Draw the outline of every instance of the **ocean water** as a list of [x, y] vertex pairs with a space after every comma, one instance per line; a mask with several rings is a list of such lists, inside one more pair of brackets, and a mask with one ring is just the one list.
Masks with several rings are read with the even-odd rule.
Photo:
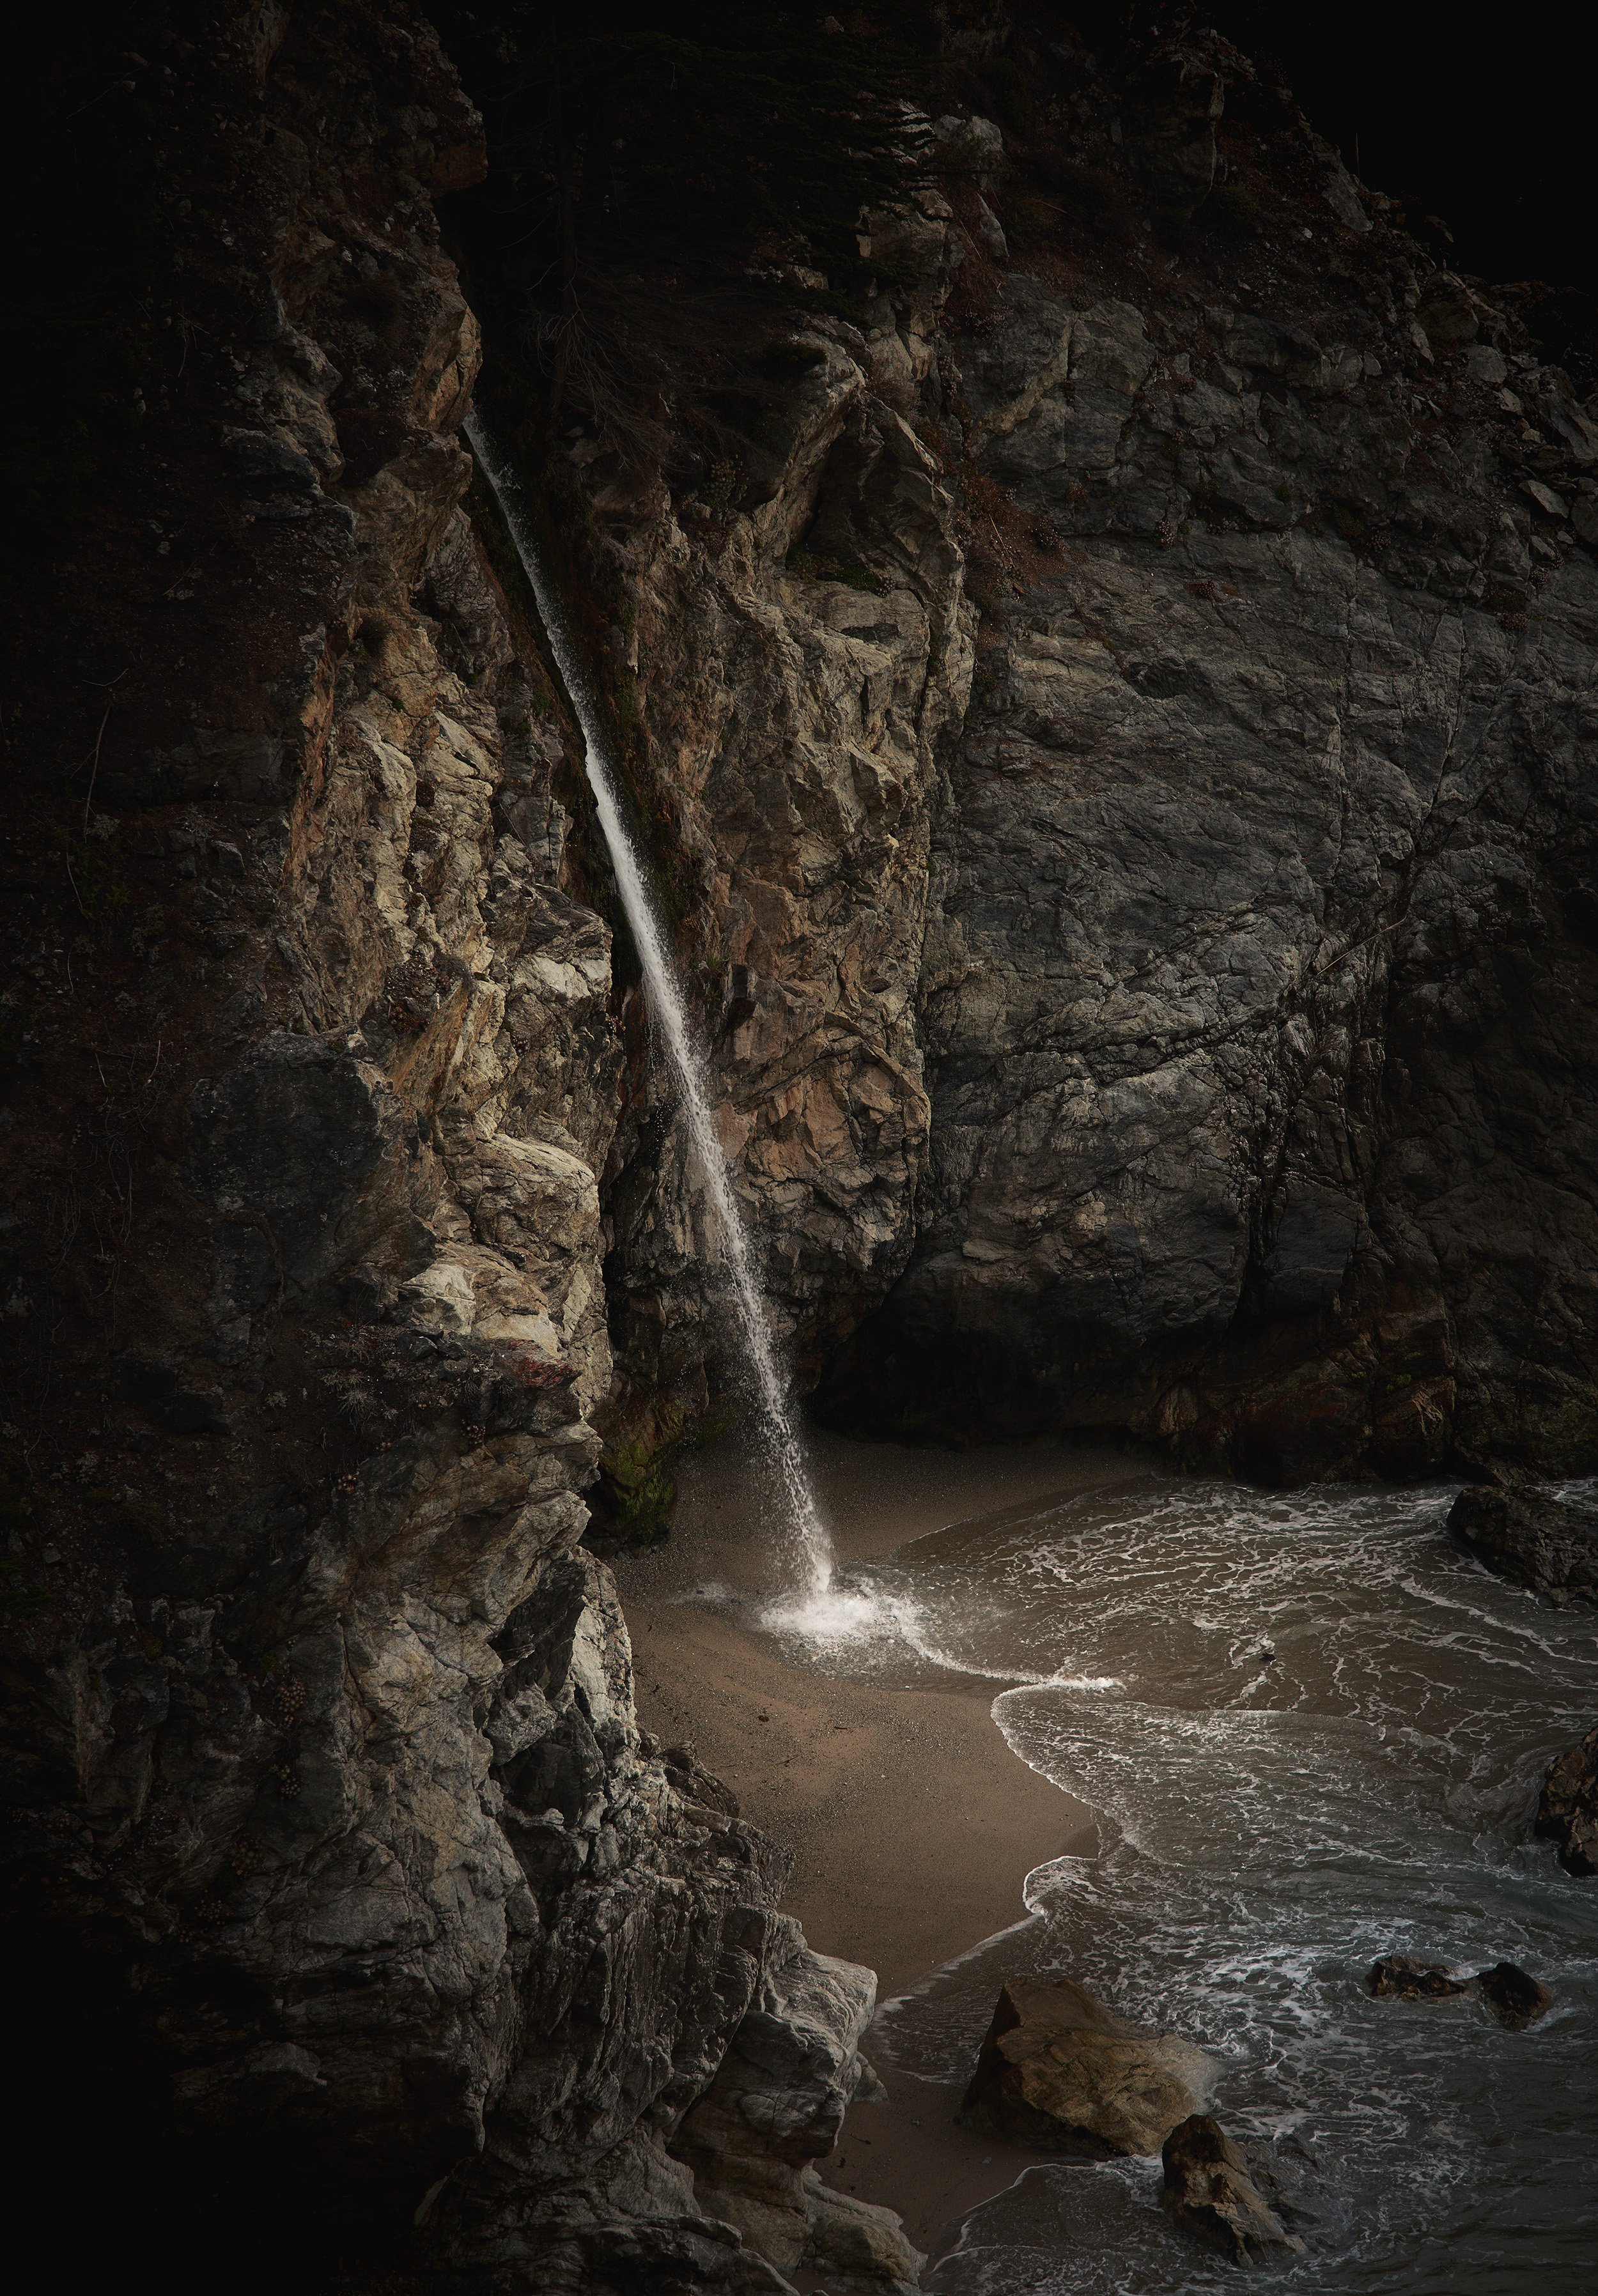
[[[1322, 2222], [1306, 2259], [1262, 2276], [1314, 2296], [1525, 2296], [1598, 2288], [1598, 1881], [1574, 1881], [1528, 1833], [1547, 1761], [1598, 1719], [1598, 1620], [1590, 1610], [1559, 1611], [1482, 1571], [1442, 1528], [1454, 1490], [1321, 1487], [1289, 1495], [1141, 1473], [1056, 1504], [1026, 1504], [936, 1531], [848, 1576], [877, 1622], [815, 1657], [866, 1671], [908, 1642], [927, 1660], [1005, 1681], [993, 1716], [1016, 1753], [1098, 1813], [1098, 1852], [1042, 1866], [1027, 1884], [1029, 1918], [885, 2006], [874, 2044], [907, 2073], [942, 2085], [968, 2072], [1002, 1980], [1021, 1972], [1068, 1972], [1130, 2018], [1183, 2033], [1223, 2061], [1214, 2111], [1233, 2135], [1268, 2144], [1317, 2194]], [[1236, 2285], [1237, 2271], [1171, 2228], [1158, 2208], [1158, 2162], [1041, 2162], [1008, 2192], [972, 2211], [927, 2277], [943, 2296], [1174, 2296]], [[1506, 2032], [1470, 1997], [1437, 2005], [1371, 2000], [1363, 1981], [1372, 1960], [1409, 1952], [1470, 1973], [1502, 1959], [1520, 1964], [1553, 1989], [1552, 2011], [1525, 2033]]]

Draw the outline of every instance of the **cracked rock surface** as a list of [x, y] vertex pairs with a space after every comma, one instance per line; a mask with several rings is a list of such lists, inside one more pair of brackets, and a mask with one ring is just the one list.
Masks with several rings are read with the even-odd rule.
[[[40, 939], [7, 993], [25, 1050], [6, 1126], [8, 1602], [5, 1915], [85, 2026], [108, 2159], [140, 2196], [174, 2178], [170, 2271], [185, 2285], [251, 2210], [263, 2227], [243, 2276], [391, 2254], [439, 2286], [781, 2290], [787, 2281], [701, 2194], [671, 2144], [735, 2047], [758, 2046], [804, 2087], [782, 2185], [804, 2225], [803, 2164], [828, 2149], [856, 2083], [871, 1972], [815, 1957], [776, 1905], [786, 1864], [683, 1748], [666, 1753], [637, 1726], [628, 1634], [606, 1567], [580, 1546], [612, 1375], [600, 1182], [624, 1095], [610, 939], [566, 848], [579, 773], [565, 711], [463, 504], [472, 464], [454, 437], [479, 367], [480, 340], [432, 206], [482, 173], [482, 127], [420, 12], [334, 0], [301, 9], [208, 8], [200, 40], [171, 20], [134, 72], [128, 134], [160, 147], [170, 242], [151, 306], [164, 335], [144, 439], [119, 457], [95, 512], [96, 571], [39, 623], [45, 649], [94, 620], [111, 664], [56, 668], [103, 716], [87, 800], [27, 782], [13, 889]], [[59, 879], [83, 925], [56, 996], [50, 890]], [[30, 2042], [46, 2090], [73, 2052], [44, 2029]], [[885, 486], [923, 486], [915, 446], [897, 442]], [[828, 397], [821, 447], [852, 415], [847, 380]], [[878, 2282], [910, 2255], [882, 2219]], [[171, 578], [174, 533], [197, 570]]]
[[[63, 290], [29, 308], [69, 443], [16, 433], [32, 507], [13, 572], [0, 1225], [6, 1810], [4, 1889], [38, 2128], [82, 2128], [111, 2226], [137, 2203], [194, 2245], [170, 2272], [342, 2270], [344, 2256], [466, 2295], [914, 2284], [897, 2220], [827, 2189], [816, 2172], [862, 2083], [872, 1974], [813, 1952], [778, 1907], [785, 1863], [693, 1757], [639, 1732], [614, 1585], [582, 1539], [605, 1439], [732, 1404], [713, 1247], [610, 901], [572, 726], [459, 433], [483, 340], [436, 212], [488, 166], [482, 127], [420, 6], [208, 4], [153, 9], [136, 53], [85, 44], [55, 91], [39, 212], [100, 184], [120, 315], [86, 348]], [[1598, 637], [1598, 429], [1515, 305], [1435, 263], [1235, 50], [1184, 32], [1110, 64], [997, 8], [984, 35], [1035, 91], [1026, 135], [964, 107], [927, 123], [942, 176], [861, 231], [858, 277], [767, 267], [721, 459], [694, 481], [578, 421], [535, 472], [718, 1090], [717, 1123], [803, 1387], [845, 1426], [940, 1438], [1104, 1427], [1249, 1476], [1588, 1469], [1596, 1435], [1598, 918], [1592, 746]], [[1482, 1514], [1481, 1543], [1562, 1594], [1588, 1591], [1574, 1509], [1522, 1522], [1513, 1494]], [[1592, 1863], [1591, 1741], [1556, 1765], [1543, 1814], [1574, 1872]], [[1077, 2057], [1134, 2058], [1145, 2043], [1098, 2027]], [[1160, 2132], [1196, 2103], [1167, 2062]]]
[[918, 1007], [933, 1113], [910, 1266], [823, 1381], [828, 1414], [860, 1427], [1126, 1427], [1185, 1458], [1275, 1480], [1365, 1468], [1399, 1476], [1434, 1472], [1462, 1446], [1572, 1472], [1593, 1456], [1594, 1224], [1592, 682], [1598, 643], [1598, 566], [1539, 524], [1520, 475], [1528, 453], [1585, 504], [1598, 434], [1562, 373], [1541, 368], [1488, 298], [1437, 275], [1419, 295], [1408, 250], [1360, 212], [1314, 230], [1330, 254], [1314, 282], [1277, 275], [1273, 309], [1166, 294], [1103, 296], [1015, 264], [956, 345], [947, 403], [977, 464], [1029, 523], [982, 624], [973, 702], [935, 832]]
[[[1273, 220], [1248, 250], [1221, 237], [1168, 262], [1040, 235], [1025, 205], [1064, 163], [982, 121], [937, 123], [952, 199], [927, 198], [853, 322], [815, 313], [782, 335], [722, 490], [640, 487], [596, 436], [571, 450], [587, 526], [573, 564], [612, 615], [613, 672], [641, 736], [663, 863], [693, 890], [678, 939], [713, 1052], [721, 1132], [800, 1373], [830, 1421], [879, 1434], [1122, 1428], [1190, 1464], [1262, 1476], [1432, 1473], [1462, 1453], [1572, 1472], [1598, 1435], [1592, 1315], [1598, 1267], [1592, 679], [1598, 655], [1598, 568], [1582, 529], [1598, 494], [1598, 428], [1563, 370], [1542, 361], [1505, 297], [1437, 266], [1234, 49], [1195, 33], [1135, 83], [1028, 49], [1044, 115], [1074, 118], [1084, 147], [1131, 106], [1143, 122], [1124, 196], [1200, 217], [1214, 168]], [[713, 1333], [670, 1112], [641, 1076], [613, 1152], [619, 1328], [643, 1384], [700, 1406]]]

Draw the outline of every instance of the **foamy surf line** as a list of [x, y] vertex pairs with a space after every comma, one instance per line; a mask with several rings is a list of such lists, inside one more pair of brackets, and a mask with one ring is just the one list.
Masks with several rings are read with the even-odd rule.
[[847, 1587], [836, 1582], [820, 1592], [784, 1595], [759, 1608], [757, 1620], [767, 1631], [816, 1644], [891, 1638], [914, 1645], [908, 1626], [908, 1605], [898, 1598]]

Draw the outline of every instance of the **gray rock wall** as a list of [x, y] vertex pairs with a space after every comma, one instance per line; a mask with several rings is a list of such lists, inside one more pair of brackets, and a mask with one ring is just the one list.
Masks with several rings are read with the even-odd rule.
[[[920, 1000], [934, 1098], [932, 1163], [915, 1259], [882, 1319], [908, 1411], [922, 1380], [965, 1387], [1001, 1424], [1121, 1424], [1245, 1472], [1426, 1471], [1462, 1446], [1577, 1464], [1594, 1437], [1591, 1307], [1595, 1247], [1589, 1014], [1598, 983], [1572, 881], [1589, 866], [1593, 794], [1586, 693], [1598, 630], [1598, 571], [1585, 547], [1556, 556], [1488, 444], [1498, 392], [1457, 352], [1427, 356], [1367, 311], [1330, 310], [1314, 338], [1231, 312], [1079, 307], [1012, 273], [993, 330], [965, 358], [971, 435], [983, 466], [1058, 535], [1058, 559], [992, 618], [981, 685], [939, 831]], [[1345, 539], [1355, 497], [1381, 546]], [[1575, 475], [1598, 439], [1574, 408]], [[1416, 396], [1422, 375], [1451, 419], [1429, 418]]]
[[[853, 573], [897, 599], [959, 545], [981, 607], [973, 703], [962, 728], [930, 625], [877, 608], [810, 544], [762, 608], [767, 644], [735, 663], [722, 601], [790, 537], [831, 530], [803, 413], [787, 461], [720, 518], [667, 529], [682, 578], [662, 622], [632, 537], [596, 557], [650, 636], [639, 701], [700, 873], [686, 942], [754, 964], [760, 1013], [720, 1037], [727, 1138], [802, 1368], [828, 1418], [870, 1432], [974, 1436], [1046, 1427], [1124, 1429], [1192, 1462], [1279, 1480], [1329, 1472], [1427, 1473], [1458, 1457], [1503, 1454], [1561, 1472], [1590, 1462], [1594, 1439], [1592, 866], [1598, 430], [1561, 370], [1542, 364], [1508, 303], [1435, 266], [1235, 53], [1215, 42], [1164, 61], [1198, 107], [1181, 130], [1210, 151], [1237, 104], [1229, 212], [1267, 219], [1167, 258], [1139, 229], [1172, 224], [1169, 106], [1150, 97], [1153, 145], [1123, 153], [1119, 87], [1038, 52], [1039, 90], [1073, 90], [1081, 149], [1119, 168], [1121, 233], [1085, 250], [1037, 228], [1037, 189], [1072, 181], [1058, 157], [1005, 160], [998, 129], [941, 126], [960, 207], [922, 216], [915, 285], [879, 289], [863, 325], [829, 335], [879, 393], [895, 384], [936, 464], [918, 558], [880, 508], [850, 512]], [[858, 647], [815, 652], [817, 616], [857, 634], [875, 613], [901, 690], [936, 696], [930, 764], [896, 775], [887, 842], [822, 832], [809, 809], [815, 702], [867, 668]], [[680, 1214], [644, 1190], [625, 1199], [625, 1279], [660, 1304], [688, 1275]], [[748, 745], [751, 721], [781, 729], [791, 780], [773, 803]], [[837, 952], [839, 918], [870, 920], [882, 995]], [[1032, 267], [1008, 249], [991, 201], [1026, 224]], [[853, 718], [826, 726], [860, 786]], [[884, 1056], [839, 1066], [840, 1037]]]

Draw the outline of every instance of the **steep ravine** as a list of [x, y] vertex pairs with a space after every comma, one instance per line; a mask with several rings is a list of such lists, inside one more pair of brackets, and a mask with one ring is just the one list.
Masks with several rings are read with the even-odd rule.
[[[198, 2282], [218, 2223], [255, 2222], [262, 2277], [307, 2253], [487, 2289], [777, 2288], [803, 2259], [879, 2285], [914, 2269], [892, 2226], [808, 2178], [861, 2080], [870, 1973], [814, 1954], [778, 1907], [784, 1863], [691, 1757], [640, 1734], [614, 1587], [581, 1540], [603, 1432], [728, 1406], [723, 1342], [673, 1118], [611, 933], [571, 727], [457, 439], [482, 347], [437, 213], [491, 168], [480, 120], [419, 9], [326, 4], [159, 9], [55, 69], [46, 119], [63, 165], [134, 187], [104, 258], [139, 278], [123, 336], [69, 365], [71, 318], [40, 322], [77, 430], [36, 476], [50, 514], [12, 602], [4, 1248], [7, 1915], [19, 1965], [42, 1971], [28, 2078], [47, 2095], [88, 2091], [117, 2173], [173, 2195], [172, 2276]], [[1042, 47], [996, 12], [938, 139], [946, 180], [861, 236], [884, 276], [844, 316], [817, 291], [760, 328], [761, 435], [708, 491], [639, 472], [577, 404], [559, 445], [563, 560], [629, 741], [725, 1100], [718, 1119], [803, 1381], [829, 1418], [879, 1433], [1110, 1427], [1241, 1472], [1419, 1474], [1478, 1455], [1580, 1472], [1594, 1454], [1593, 681], [1598, 653], [1598, 431], [1504, 306], [1433, 268], [1233, 52], [1205, 42], [1095, 62], [1061, 19]], [[1068, 127], [1115, 198], [1086, 225], [1046, 171]], [[976, 101], [1001, 62], [1039, 91], [1009, 150]], [[1219, 166], [1240, 235], [1192, 235]]]

